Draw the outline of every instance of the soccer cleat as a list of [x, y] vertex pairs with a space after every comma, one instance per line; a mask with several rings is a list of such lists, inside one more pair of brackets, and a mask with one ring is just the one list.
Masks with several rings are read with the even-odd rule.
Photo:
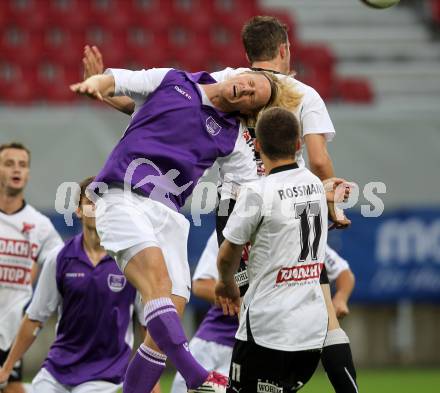
[[225, 393], [228, 385], [229, 379], [225, 376], [215, 371], [211, 371], [208, 376], [204, 383], [199, 387], [195, 389], [189, 389], [187, 393]]

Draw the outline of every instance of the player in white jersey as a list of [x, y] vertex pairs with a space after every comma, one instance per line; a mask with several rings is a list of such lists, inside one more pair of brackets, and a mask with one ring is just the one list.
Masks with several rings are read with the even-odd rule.
[[[295, 153], [299, 145], [299, 124], [293, 113], [281, 108], [273, 108], [264, 112], [260, 117], [256, 127], [256, 148], [260, 153], [266, 168], [266, 177], [251, 183], [241, 190], [236, 204], [223, 232], [225, 239], [220, 247], [218, 258], [219, 279], [216, 288], [217, 299], [225, 314], [234, 315], [240, 310], [240, 319], [230, 369], [230, 385], [227, 392], [240, 392], [244, 393], [272, 391], [297, 391], [310, 379], [317, 366], [327, 332], [328, 318], [325, 301], [320, 285], [320, 275], [324, 266], [325, 250], [327, 239], [327, 203], [325, 189], [320, 179], [305, 168], [300, 168], [295, 161]], [[240, 292], [234, 278], [234, 274], [240, 262], [243, 248], [250, 240], [251, 246], [248, 265], [249, 287], [240, 306]]]
[[[51, 249], [63, 243], [49, 219], [24, 201], [24, 190], [28, 181], [30, 164], [30, 152], [26, 147], [19, 143], [0, 144], [0, 365], [5, 361], [20, 324], [25, 306], [32, 297], [32, 282], [38, 270], [37, 265], [41, 265]], [[24, 388], [21, 382], [21, 360], [13, 370], [7, 386], [3, 388], [4, 393], [24, 393]]]
[[[317, 92], [312, 88], [298, 81], [291, 76], [287, 76], [290, 71], [290, 45], [287, 33], [287, 27], [274, 17], [266, 16], [257, 16], [248, 21], [242, 31], [242, 39], [246, 52], [247, 57], [253, 69], [271, 71], [284, 80], [289, 79], [295, 88], [303, 94], [302, 102], [296, 113], [301, 125], [301, 131], [302, 141], [306, 147], [310, 170], [323, 181], [335, 176], [331, 158], [326, 147], [327, 141], [333, 139], [334, 129], [323, 101]], [[328, 281], [327, 274], [322, 274], [322, 287], [328, 306], [329, 319], [328, 334], [321, 357], [323, 365], [336, 393], [357, 393], [356, 373], [352, 358], [349, 339], [340, 326], [334, 309], [331, 302], [330, 288]], [[336, 228], [345, 228], [351, 223], [340, 210], [339, 213], [332, 202], [328, 203], [329, 215], [333, 222], [332, 226]], [[220, 75], [213, 73], [214, 78], [228, 77], [235, 72], [242, 72], [242, 70], [227, 69]], [[298, 165], [302, 163], [301, 156], [297, 154]]]
[[[238, 322], [237, 318], [226, 316], [218, 316], [215, 307], [212, 307], [199, 327], [195, 335], [190, 341], [189, 346], [195, 358], [207, 369], [212, 369], [224, 374], [229, 370]], [[330, 282], [335, 284], [336, 291], [332, 298], [333, 305], [339, 318], [346, 316], [349, 312], [347, 304], [354, 285], [354, 278], [347, 261], [327, 245], [324, 262]], [[193, 286], [192, 291], [194, 295], [213, 304], [215, 300], [215, 286], [218, 279], [218, 272], [216, 263], [219, 249], [215, 230], [208, 240], [200, 258], [192, 278]], [[185, 382], [179, 373], [176, 373], [170, 393], [182, 393], [186, 392]]]

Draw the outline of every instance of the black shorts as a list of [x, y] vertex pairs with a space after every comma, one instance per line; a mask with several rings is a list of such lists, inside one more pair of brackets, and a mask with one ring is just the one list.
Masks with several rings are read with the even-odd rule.
[[[22, 380], [22, 360], [21, 360], [15, 364], [13, 369], [10, 375], [8, 382], [21, 382]], [[0, 350], [0, 365], [3, 365], [6, 360], [10, 350], [4, 351]]]
[[233, 351], [229, 375], [229, 384], [226, 393], [275, 393], [296, 392], [309, 381], [316, 369], [320, 358], [321, 350], [289, 352], [276, 350], [263, 347], [251, 342], [236, 340]]

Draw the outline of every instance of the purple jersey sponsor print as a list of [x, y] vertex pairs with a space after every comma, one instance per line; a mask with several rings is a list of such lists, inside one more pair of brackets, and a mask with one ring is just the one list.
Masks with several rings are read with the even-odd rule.
[[210, 106], [202, 104], [201, 94], [197, 84], [209, 84], [217, 82], [208, 74], [204, 72], [192, 74], [176, 70], [170, 70], [165, 76], [158, 88], [151, 93], [132, 119], [124, 135], [110, 155], [95, 181], [105, 183], [110, 186], [115, 185], [129, 185], [133, 191], [149, 197], [176, 209], [182, 207], [206, 169], [211, 167], [218, 157], [224, 157], [233, 152], [239, 131], [239, 123], [234, 114], [221, 112]]
[[57, 325], [56, 338], [50, 349], [43, 366], [62, 384], [75, 386], [91, 380], [102, 380], [114, 383], [121, 383], [127, 367], [131, 353], [131, 348], [125, 339], [131, 322], [133, 306], [136, 296], [136, 291], [126, 280], [111, 257], [106, 256], [94, 267], [83, 248], [82, 238], [81, 234], [68, 241], [58, 254], [56, 265], [56, 283], [61, 299], [61, 316]]

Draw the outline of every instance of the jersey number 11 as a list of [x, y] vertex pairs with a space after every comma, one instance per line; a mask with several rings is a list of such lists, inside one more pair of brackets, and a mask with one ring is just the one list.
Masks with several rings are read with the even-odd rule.
[[[299, 262], [304, 262], [307, 258], [311, 250], [311, 256], [312, 260], [317, 260], [317, 254], [322, 232], [321, 214], [320, 201], [311, 201], [309, 202], [299, 203], [294, 205], [295, 213], [295, 218], [300, 220], [301, 252], [300, 250]], [[312, 218], [313, 229], [314, 233], [314, 239], [312, 244], [310, 244], [310, 237], [311, 229], [309, 217]]]

